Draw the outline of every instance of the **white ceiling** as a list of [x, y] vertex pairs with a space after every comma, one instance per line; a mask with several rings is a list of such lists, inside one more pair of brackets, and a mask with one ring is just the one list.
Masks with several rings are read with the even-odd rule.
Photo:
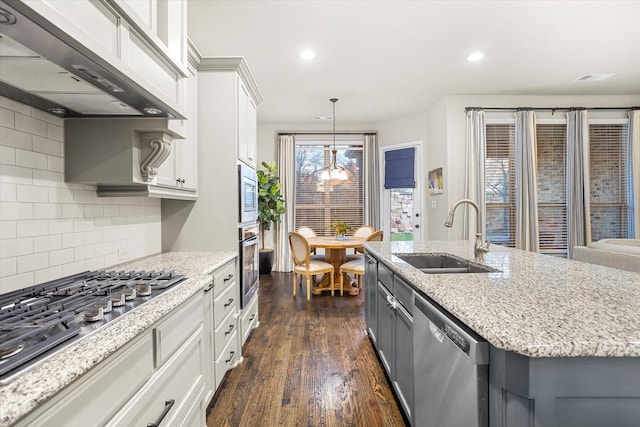
[[[259, 109], [259, 122], [311, 122], [314, 115], [331, 116], [331, 97], [339, 98], [336, 108], [336, 121], [373, 123], [425, 111], [445, 94], [640, 95], [640, 1], [346, 1], [188, 0], [188, 34], [203, 56], [244, 56], [264, 97]], [[575, 79], [590, 73], [616, 73], [612, 79], [598, 82], [580, 82]], [[466, 56], [477, 49], [487, 54], [481, 63], [467, 63]], [[307, 63], [297, 56], [303, 48], [312, 48], [318, 55]]]

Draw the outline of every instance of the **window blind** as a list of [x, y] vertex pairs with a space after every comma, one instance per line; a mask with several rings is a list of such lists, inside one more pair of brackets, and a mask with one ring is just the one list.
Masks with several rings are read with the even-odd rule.
[[562, 253], [566, 254], [567, 250], [566, 167], [566, 124], [538, 124], [536, 128], [537, 136], [537, 187], [540, 253]]
[[295, 229], [304, 226], [310, 227], [320, 236], [331, 236], [335, 234], [330, 224], [338, 220], [343, 220], [355, 229], [363, 225], [364, 211], [363, 192], [363, 148], [361, 143], [352, 143], [336, 146], [338, 158], [336, 162], [347, 170], [348, 177], [347, 181], [333, 180], [324, 181], [320, 179], [321, 172], [331, 164], [331, 142], [313, 144], [300, 144], [296, 146], [296, 163], [295, 167], [296, 179], [295, 189], [294, 224]]
[[486, 124], [486, 149], [485, 172], [486, 199], [486, 235], [491, 238], [494, 243], [511, 247], [515, 247], [515, 202], [514, 191], [515, 187], [514, 156], [515, 126], [511, 124]]
[[414, 169], [415, 147], [410, 148], [386, 151], [385, 154], [385, 178], [384, 189], [409, 188], [415, 188], [415, 180]]
[[626, 124], [595, 124], [590, 126], [590, 140], [589, 149], [591, 220], [592, 241], [596, 241], [605, 238], [628, 238], [628, 213], [629, 207], [627, 197], [629, 148]]

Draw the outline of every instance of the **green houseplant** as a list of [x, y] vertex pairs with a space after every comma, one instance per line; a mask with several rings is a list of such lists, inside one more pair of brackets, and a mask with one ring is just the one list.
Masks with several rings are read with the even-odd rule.
[[338, 220], [329, 225], [335, 230], [336, 238], [336, 239], [340, 240], [344, 239], [346, 233], [351, 231], [354, 229], [348, 224], [342, 220]]
[[260, 274], [267, 274], [271, 273], [273, 262], [273, 248], [265, 248], [264, 232], [270, 230], [272, 223], [276, 223], [281, 221], [281, 217], [285, 212], [285, 203], [284, 198], [281, 192], [281, 185], [279, 181], [278, 169], [274, 161], [260, 163], [263, 168], [257, 171], [258, 187], [258, 219], [260, 226], [260, 232], [262, 243], [259, 253], [259, 270]]

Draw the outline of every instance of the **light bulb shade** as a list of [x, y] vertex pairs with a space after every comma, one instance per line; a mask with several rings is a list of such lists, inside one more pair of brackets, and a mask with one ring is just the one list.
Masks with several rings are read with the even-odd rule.
[[330, 175], [332, 180], [333, 179], [340, 179], [340, 171], [337, 169], [332, 169]]
[[342, 168], [339, 170], [338, 179], [343, 180], [347, 180], [348, 178], [348, 177], [347, 173], [345, 169]]
[[323, 180], [327, 180], [330, 179], [330, 175], [328, 170], [324, 170], [321, 175], [321, 179]]

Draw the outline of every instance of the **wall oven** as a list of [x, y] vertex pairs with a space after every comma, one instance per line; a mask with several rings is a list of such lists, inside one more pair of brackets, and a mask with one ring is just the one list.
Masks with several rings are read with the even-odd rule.
[[251, 299], [258, 289], [259, 277], [258, 230], [258, 226], [255, 224], [247, 226], [240, 227], [239, 255], [241, 272], [241, 308], [247, 307]]
[[242, 224], [255, 223], [258, 218], [258, 194], [257, 175], [255, 170], [248, 166], [243, 164], [238, 165], [239, 185], [239, 222]]

